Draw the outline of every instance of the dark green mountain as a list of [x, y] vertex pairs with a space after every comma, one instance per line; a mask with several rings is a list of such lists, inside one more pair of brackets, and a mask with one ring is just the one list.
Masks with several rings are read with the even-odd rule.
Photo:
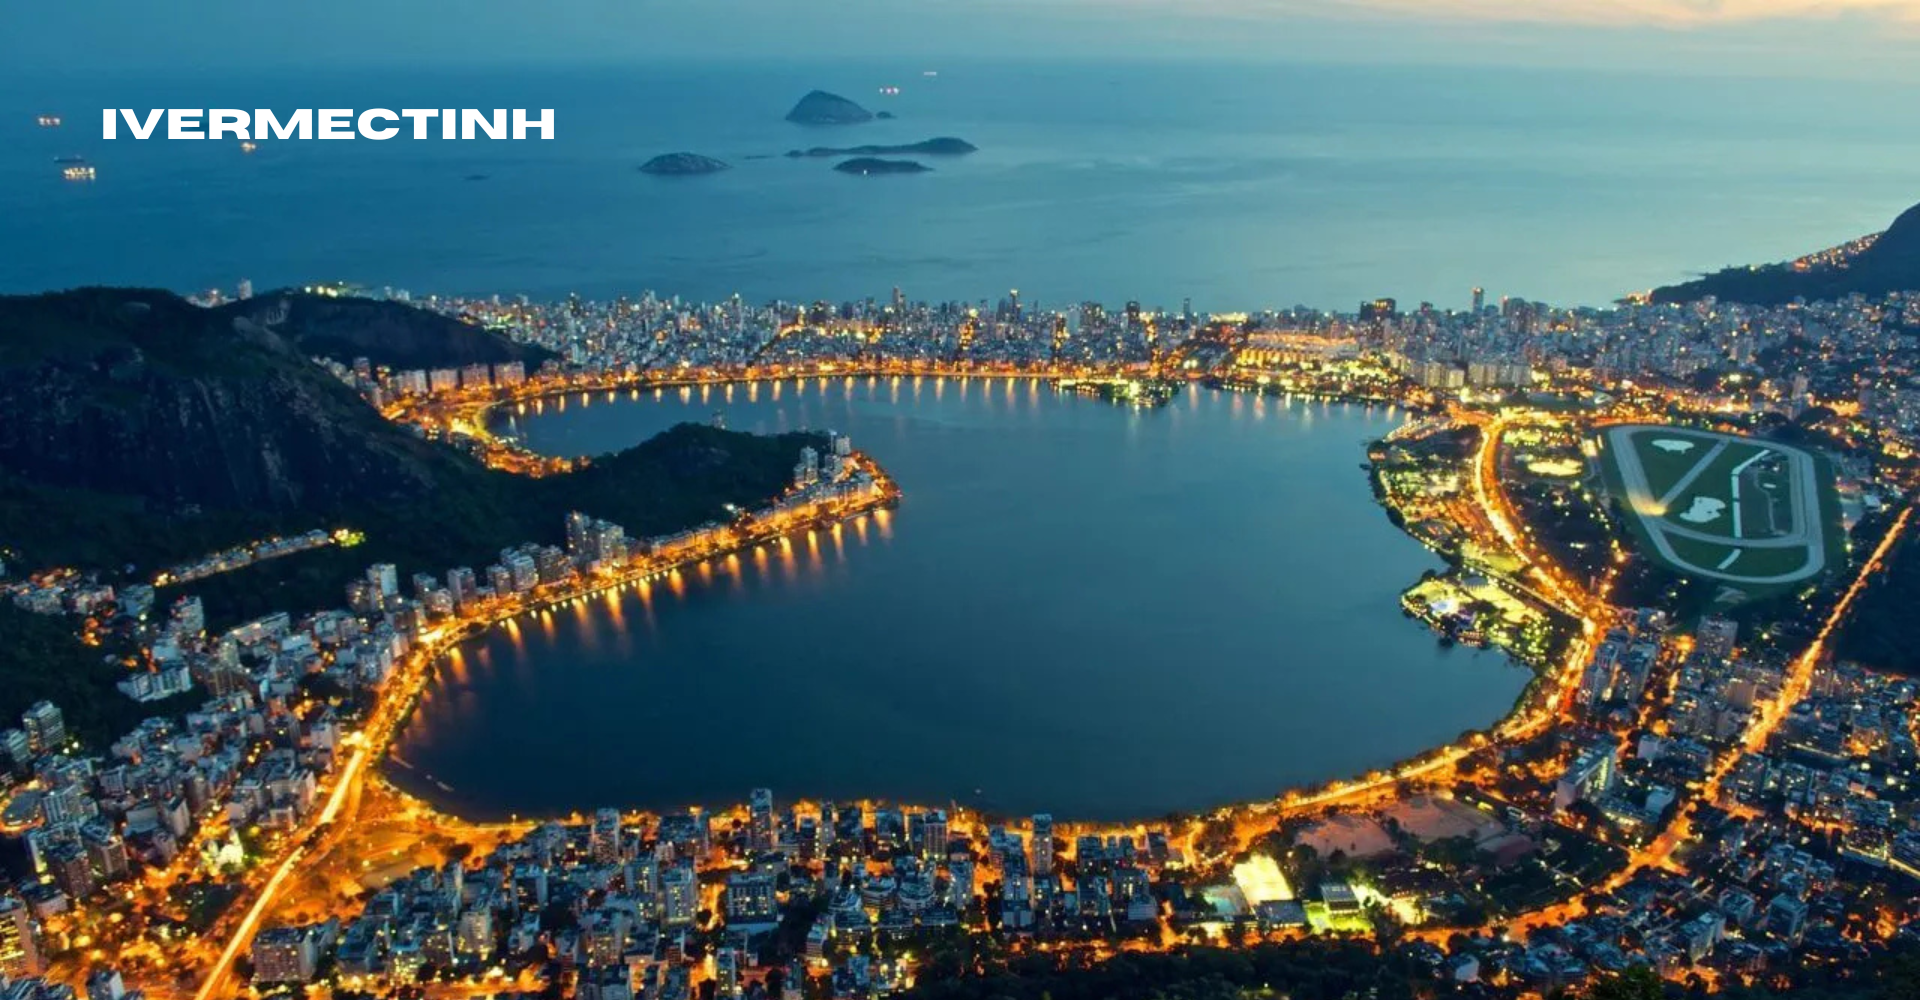
[[757, 504], [783, 487], [805, 435], [765, 438], [688, 424], [568, 475], [529, 479], [487, 469], [464, 453], [386, 421], [354, 391], [308, 359], [319, 343], [352, 347], [356, 355], [378, 350], [401, 364], [440, 364], [512, 356], [520, 348], [493, 334], [454, 321], [418, 323], [403, 304], [308, 301], [310, 322], [263, 326], [246, 308], [201, 309], [165, 291], [84, 289], [45, 295], [0, 297], [0, 547], [16, 569], [63, 565], [113, 569], [132, 563], [143, 577], [159, 566], [273, 532], [351, 525], [368, 533], [366, 545], [304, 554], [208, 581], [209, 593], [232, 586], [236, 612], [336, 604], [345, 579], [374, 561], [396, 562], [406, 573], [488, 563], [503, 545], [560, 539], [564, 512], [576, 508], [644, 533], [667, 532], [723, 515], [722, 504]]
[[1720, 300], [1765, 305], [1779, 305], [1801, 298], [1811, 301], [1841, 298], [1855, 293], [1875, 297], [1896, 291], [1920, 290], [1920, 204], [1904, 212], [1864, 250], [1848, 254], [1842, 247], [1796, 262], [1731, 268], [1685, 283], [1656, 289], [1650, 296], [1655, 303], [1691, 302], [1710, 296]]
[[306, 355], [327, 357], [346, 362], [365, 356], [375, 365], [404, 370], [520, 360], [530, 372], [553, 355], [540, 348], [516, 343], [501, 336], [479, 333], [474, 326], [453, 318], [397, 302], [348, 296], [340, 297], [293, 291], [282, 291], [219, 307], [216, 314], [264, 323], [285, 302], [287, 315], [272, 326]]

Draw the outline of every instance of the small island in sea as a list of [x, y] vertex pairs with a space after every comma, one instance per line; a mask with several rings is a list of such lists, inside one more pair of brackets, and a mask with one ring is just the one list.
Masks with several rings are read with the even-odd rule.
[[856, 157], [835, 165], [834, 169], [841, 172], [860, 175], [903, 174], [927, 172], [933, 169], [915, 161], [905, 160], [891, 160], [872, 157]]
[[840, 148], [832, 147], [814, 147], [803, 150], [797, 149], [789, 151], [786, 155], [792, 158], [847, 156], [923, 155], [954, 156], [975, 152], [979, 148], [964, 140], [952, 137], [939, 137], [915, 143], [891, 145], [867, 145]]
[[717, 159], [689, 152], [675, 152], [654, 157], [639, 167], [640, 171], [650, 174], [668, 176], [689, 176], [711, 174], [730, 169], [730, 165]]
[[803, 97], [786, 116], [786, 121], [815, 125], [829, 125], [863, 123], [875, 119], [874, 114], [856, 103], [838, 95], [820, 90], [814, 90]]

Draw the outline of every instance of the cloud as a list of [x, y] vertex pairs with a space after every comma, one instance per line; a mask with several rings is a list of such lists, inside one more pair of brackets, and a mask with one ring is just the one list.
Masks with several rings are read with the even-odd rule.
[[1434, 20], [1466, 19], [1517, 22], [1639, 26], [1694, 27], [1785, 20], [1867, 18], [1920, 23], [1920, 0], [1355, 0], [1358, 4], [1388, 12]]
[[1413, 20], [1432, 24], [1492, 22], [1522, 24], [1684, 28], [1799, 21], [1866, 21], [1920, 26], [1920, 0], [1071, 0], [1084, 9], [1104, 8], [1110, 11], [1177, 13], [1193, 16], [1253, 20], [1304, 18], [1340, 21]]

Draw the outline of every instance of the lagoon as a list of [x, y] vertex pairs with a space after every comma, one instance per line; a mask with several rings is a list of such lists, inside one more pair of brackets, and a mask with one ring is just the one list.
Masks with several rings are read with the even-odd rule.
[[553, 398], [501, 416], [502, 428], [547, 454], [597, 454], [632, 445], [680, 421], [721, 419], [737, 430], [837, 429], [881, 462], [906, 491], [899, 510], [699, 568], [668, 585], [522, 618], [466, 645], [440, 669], [396, 743], [393, 780], [446, 808], [471, 816], [549, 815], [602, 806], [660, 809], [739, 802], [751, 787], [771, 786], [781, 798], [877, 798], [1096, 820], [1157, 815], [1255, 799], [1390, 763], [1498, 719], [1530, 676], [1498, 654], [1447, 648], [1399, 612], [1398, 593], [1438, 560], [1390, 524], [1368, 491], [1364, 446], [1407, 419], [1393, 408], [1264, 397], [1191, 387], [1163, 409], [1143, 411], [1056, 391], [1040, 381], [857, 378]]

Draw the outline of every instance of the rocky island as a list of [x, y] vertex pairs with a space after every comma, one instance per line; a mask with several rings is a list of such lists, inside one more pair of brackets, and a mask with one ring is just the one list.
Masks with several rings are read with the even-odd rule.
[[950, 137], [938, 137], [915, 143], [892, 145], [867, 145], [840, 148], [832, 147], [814, 147], [804, 150], [797, 149], [789, 151], [786, 155], [791, 158], [809, 158], [843, 156], [927, 155], [946, 156], [963, 155], [977, 151], [977, 147], [961, 139]]
[[838, 163], [833, 169], [845, 173], [861, 175], [906, 174], [927, 172], [932, 169], [916, 161], [902, 160], [891, 160], [872, 157], [858, 157]]
[[873, 120], [875, 116], [865, 108], [841, 96], [820, 90], [814, 90], [803, 97], [786, 116], [786, 121], [812, 125], [833, 125], [863, 123]]
[[675, 152], [654, 157], [640, 166], [639, 170], [645, 173], [664, 176], [689, 176], [711, 174], [731, 169], [728, 163], [712, 158], [689, 152]]

